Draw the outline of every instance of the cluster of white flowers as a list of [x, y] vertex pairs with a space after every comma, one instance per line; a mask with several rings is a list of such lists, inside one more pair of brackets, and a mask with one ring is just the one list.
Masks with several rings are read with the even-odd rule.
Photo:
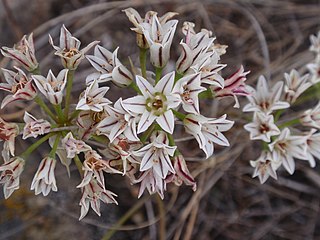
[[[262, 184], [270, 177], [277, 179], [276, 171], [282, 165], [289, 174], [293, 174], [295, 170], [295, 159], [307, 160], [312, 168], [316, 166], [315, 158], [320, 159], [320, 131], [320, 103], [313, 109], [307, 110], [300, 116], [295, 115], [293, 119], [282, 119], [284, 110], [298, 103], [304, 97], [312, 98], [315, 94], [319, 94], [316, 90], [320, 81], [320, 31], [317, 36], [312, 35], [310, 51], [315, 52], [316, 54], [315, 62], [306, 65], [310, 73], [301, 76], [298, 71], [293, 69], [290, 73], [284, 73], [285, 82], [276, 82], [273, 87], [270, 89], [266, 80], [262, 75], [259, 79], [256, 90], [248, 86], [247, 88], [251, 94], [247, 96], [249, 103], [243, 109], [244, 112], [254, 112], [253, 119], [251, 123], [245, 125], [244, 127], [250, 134], [250, 140], [263, 140], [263, 150], [260, 157], [254, 161], [250, 161], [251, 165], [254, 169], [253, 177], [258, 176]], [[299, 124], [303, 124], [303, 128], [295, 128]], [[304, 95], [301, 95], [308, 89], [309, 92]]]
[[[34, 100], [47, 115], [37, 118], [26, 111], [23, 119], [25, 123], [10, 123], [0, 118], [0, 140], [4, 142], [2, 154], [4, 162], [0, 167], [1, 174], [0, 181], [4, 186], [4, 194], [7, 199], [19, 186], [19, 178], [30, 154], [43, 143], [48, 142], [52, 149], [40, 163], [30, 188], [37, 194], [41, 193], [45, 196], [58, 189], [54, 173], [58, 158], [65, 165], [70, 176], [69, 167], [73, 160], [83, 178], [78, 187], [82, 191], [80, 220], [86, 215], [90, 207], [100, 216], [100, 202], [117, 204], [116, 194], [106, 189], [105, 174], [120, 174], [128, 177], [132, 184], [140, 184], [139, 198], [146, 188], [150, 194], [157, 193], [163, 198], [168, 183], [190, 185], [195, 192], [197, 184], [189, 171], [185, 160], [174, 141], [175, 126], [177, 122], [183, 125], [186, 133], [193, 135], [208, 159], [214, 152], [214, 145], [229, 146], [229, 142], [223, 134], [233, 126], [233, 121], [227, 120], [225, 114], [216, 118], [201, 116], [200, 97], [221, 98], [232, 96], [235, 100], [235, 107], [239, 107], [237, 96], [248, 96], [245, 84], [247, 73], [242, 66], [226, 80], [220, 75], [226, 64], [220, 64], [220, 56], [226, 52], [226, 46], [214, 43], [215, 39], [210, 31], [203, 29], [197, 33], [194, 24], [186, 21], [182, 26], [181, 55], [176, 61], [176, 70], [168, 73], [166, 66], [170, 58], [170, 50], [179, 20], [171, 20], [177, 14], [170, 12], [159, 18], [156, 12], [148, 11], [143, 19], [136, 10], [129, 8], [123, 11], [133, 24], [140, 53], [140, 67], [127, 68], [118, 58], [119, 47], [111, 52], [95, 41], [80, 50], [80, 41], [71, 34], [63, 24], [61, 29], [59, 46], [54, 45], [55, 40], [49, 35], [49, 42], [55, 50], [54, 54], [61, 58], [63, 69], [56, 75], [50, 70], [46, 77], [41, 74], [39, 64], [36, 58], [32, 35], [23, 37], [20, 43], [12, 48], [3, 47], [1, 51], [4, 56], [12, 59], [26, 70], [16, 67], [14, 71], [2, 69], [6, 83], [0, 83], [0, 89], [10, 93], [2, 100], [1, 109], [18, 100]], [[85, 89], [80, 95], [77, 104], [70, 104], [74, 73], [85, 58], [89, 61], [93, 68], [93, 72], [87, 76], [84, 82]], [[105, 96], [111, 88], [130, 88], [136, 91], [136, 96], [125, 99], [121, 97], [113, 103]], [[15, 157], [15, 138], [22, 134], [23, 140], [32, 137], [38, 140]], [[269, 110], [279, 109], [278, 102], [279, 95], [277, 91], [273, 97], [274, 104]], [[146, 59], [149, 57], [154, 70], [152, 74], [147, 69]], [[93, 141], [106, 147], [98, 150]], [[93, 46], [94, 55], [85, 55]], [[39, 164], [33, 160], [29, 164]]]

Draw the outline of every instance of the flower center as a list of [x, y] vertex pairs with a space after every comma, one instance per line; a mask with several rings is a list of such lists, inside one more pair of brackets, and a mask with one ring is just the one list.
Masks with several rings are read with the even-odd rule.
[[76, 48], [71, 48], [68, 50], [66, 49], [63, 55], [65, 56], [63, 57], [70, 58], [80, 53], [78, 49]]
[[268, 132], [269, 132], [270, 129], [268, 125], [264, 123], [261, 124], [259, 129], [260, 133], [264, 134]]
[[148, 98], [146, 101], [146, 107], [147, 111], [152, 112], [153, 112], [154, 115], [159, 116], [163, 114], [167, 109], [166, 101], [167, 101], [166, 97], [164, 94], [157, 92], [156, 92], [154, 96], [154, 98]]

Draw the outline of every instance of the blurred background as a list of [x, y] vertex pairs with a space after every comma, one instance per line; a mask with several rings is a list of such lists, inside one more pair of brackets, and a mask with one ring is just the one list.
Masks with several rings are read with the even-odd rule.
[[[179, 148], [189, 161], [188, 165], [199, 186], [196, 192], [185, 186], [178, 188], [170, 184], [163, 201], [159, 201], [157, 197], [146, 194], [139, 200], [137, 198], [138, 186], [131, 186], [128, 180], [117, 175], [108, 175], [106, 180], [110, 190], [118, 194], [119, 205], [101, 205], [102, 217], [97, 217], [91, 210], [84, 220], [78, 222], [80, 193], [76, 186], [82, 181], [75, 167], [71, 167], [71, 179], [61, 164], [57, 166], [55, 172], [59, 191], [55, 193], [51, 192], [48, 197], [36, 196], [29, 190], [33, 176], [43, 155], [49, 150], [43, 145], [27, 162], [25, 171], [22, 175], [20, 189], [5, 201], [1, 190], [0, 197], [0, 240], [8, 239], [17, 240], [58, 240], [62, 239], [75, 240], [118, 239], [233, 239], [320, 239], [319, 193], [320, 183], [319, 165], [312, 169], [307, 162], [297, 160], [296, 173], [292, 176], [283, 171], [279, 171], [278, 181], [270, 179], [262, 186], [257, 179], [251, 179], [253, 171], [248, 162], [255, 159], [260, 155], [260, 144], [249, 140], [249, 134], [242, 129], [246, 117], [241, 115], [241, 110], [234, 109], [232, 99], [224, 101], [202, 101], [203, 114], [211, 118], [227, 113], [230, 120], [236, 121], [236, 126], [226, 135], [231, 144], [231, 148], [217, 148], [214, 157], [205, 160], [195, 141], [188, 140], [178, 129], [175, 137], [179, 139]], [[54, 56], [52, 47], [48, 43], [49, 32], [57, 45], [61, 26], [65, 24], [72, 34], [81, 40], [83, 46], [94, 40], [99, 40], [103, 46], [112, 51], [120, 45], [119, 56], [123, 63], [129, 66], [128, 56], [137, 66], [138, 62], [138, 49], [135, 43], [135, 34], [129, 29], [132, 25], [121, 10], [130, 7], [136, 8], [142, 17], [149, 10], [158, 11], [160, 16], [169, 11], [178, 12], [179, 24], [171, 52], [172, 59], [177, 59], [180, 53], [179, 43], [183, 36], [180, 31], [183, 21], [194, 22], [198, 31], [202, 28], [210, 29], [217, 38], [216, 42], [229, 46], [221, 62], [229, 65], [221, 73], [225, 77], [236, 71], [242, 65], [250, 72], [247, 82], [254, 85], [259, 75], [264, 74], [270, 82], [284, 80], [283, 74], [294, 68], [304, 71], [305, 65], [315, 57], [308, 50], [310, 44], [308, 35], [317, 33], [320, 29], [320, 1], [256, 0], [212, 0], [196, 1], [182, 0], [132, 1], [72, 0], [68, 1], [56, 0], [0, 0], [0, 46], [11, 47], [25, 35], [33, 32], [37, 57], [44, 76], [50, 68], [56, 73], [62, 68], [58, 57]], [[4, 110], [0, 110], [0, 116], [8, 121], [21, 121], [23, 114], [27, 110], [37, 116], [37, 109], [33, 103], [17, 102]], [[94, 70], [87, 61], [83, 61], [76, 73], [74, 92], [76, 97], [84, 88], [85, 77]], [[115, 87], [113, 91], [108, 91], [108, 98], [114, 101], [120, 96], [125, 97], [128, 91]], [[12, 63], [0, 56], [0, 66], [11, 69]], [[17, 152], [24, 150], [29, 142], [17, 141]], [[318, 99], [311, 99], [301, 110], [317, 103]], [[301, 109], [297, 108], [291, 114], [298, 114]], [[240, 102], [242, 107], [247, 100], [243, 99]], [[4, 93], [0, 91], [0, 100], [4, 97]]]

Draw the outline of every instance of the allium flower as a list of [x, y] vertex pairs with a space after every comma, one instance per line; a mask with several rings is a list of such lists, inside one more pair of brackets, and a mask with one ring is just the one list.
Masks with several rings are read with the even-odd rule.
[[27, 112], [25, 112], [24, 117], [25, 127], [24, 125], [23, 135], [22, 139], [26, 139], [30, 137], [36, 138], [37, 137], [40, 135], [42, 135], [47, 133], [50, 131], [51, 125], [48, 121], [41, 119], [37, 119], [33, 116]]
[[235, 103], [234, 107], [239, 108], [240, 106], [238, 101], [237, 96], [249, 96], [250, 94], [246, 88], [248, 86], [245, 84], [246, 78], [247, 80], [246, 75], [251, 72], [250, 71], [244, 72], [244, 69], [242, 65], [237, 71], [228, 78], [224, 80], [224, 87], [222, 88], [214, 86], [211, 88], [214, 92], [214, 96], [217, 98], [221, 98], [230, 96], [234, 97]]
[[196, 74], [188, 75], [178, 80], [174, 87], [172, 91], [173, 93], [178, 95], [181, 99], [183, 109], [187, 112], [192, 113], [198, 114], [200, 113], [199, 109], [199, 105], [198, 94], [206, 90], [206, 88], [200, 86], [201, 82], [200, 79], [200, 75], [201, 74], [197, 73]]
[[223, 146], [229, 146], [229, 142], [221, 132], [227, 131], [233, 126], [234, 122], [226, 119], [226, 115], [224, 115], [219, 118], [207, 118], [201, 115], [189, 114], [185, 117], [184, 122], [186, 132], [193, 135], [197, 141], [200, 148], [205, 152], [207, 159], [213, 154], [214, 150], [214, 143]]
[[149, 169], [153, 169], [155, 173], [163, 179], [165, 179], [168, 174], [168, 172], [175, 173], [175, 171], [171, 162], [170, 155], [172, 158], [176, 149], [176, 146], [169, 146], [169, 140], [166, 133], [162, 131], [157, 131], [152, 134], [150, 138], [151, 143], [143, 147], [139, 150], [134, 153], [137, 156], [143, 157], [140, 166], [140, 171], [146, 171]]
[[198, 62], [202, 62], [205, 58], [206, 59], [212, 55], [212, 51], [208, 53], [208, 51], [212, 44], [215, 39], [211, 37], [212, 33], [204, 30], [198, 33], [195, 33], [194, 28], [194, 23], [188, 22], [184, 22], [182, 30], [185, 36], [185, 41], [181, 40], [180, 44], [183, 50], [176, 64], [176, 68], [178, 73], [183, 74], [192, 66], [196, 65]]
[[106, 98], [104, 98], [104, 96], [109, 89], [109, 87], [99, 87], [97, 81], [93, 81], [91, 85], [87, 87], [79, 101], [76, 107], [77, 110], [90, 110], [96, 112], [101, 112], [104, 108], [104, 106], [111, 104], [111, 101]]
[[59, 73], [57, 77], [54, 76], [51, 70], [50, 69], [46, 78], [40, 75], [32, 75], [32, 77], [37, 87], [40, 91], [50, 102], [52, 104], [56, 105], [61, 103], [62, 101], [63, 95], [63, 91], [66, 85], [67, 79], [68, 69], [64, 69], [59, 72]]
[[35, 56], [35, 52], [33, 38], [33, 34], [31, 33], [28, 38], [26, 37], [28, 36], [24, 35], [20, 42], [16, 45], [13, 46], [13, 48], [3, 47], [2, 48], [1, 52], [4, 56], [12, 59], [16, 61], [21, 64], [24, 68], [30, 72], [31, 72], [37, 68], [39, 64], [38, 63]]
[[81, 50], [80, 49], [81, 42], [76, 38], [72, 36], [70, 32], [68, 31], [64, 25], [61, 27], [60, 36], [60, 42], [59, 47], [54, 45], [52, 37], [49, 34], [49, 42], [56, 51], [55, 54], [61, 57], [61, 60], [64, 67], [68, 69], [73, 70], [77, 68], [81, 61], [85, 57], [85, 53], [90, 50], [93, 46], [99, 43], [99, 41], [96, 41], [92, 42], [87, 46]]
[[269, 176], [277, 180], [277, 176], [276, 171], [281, 165], [281, 162], [274, 158], [270, 151], [263, 151], [258, 159], [254, 161], [250, 161], [250, 165], [255, 168], [253, 175], [253, 178], [258, 176], [261, 184], [265, 183]]
[[144, 132], [155, 120], [159, 124], [161, 128], [167, 132], [172, 134], [174, 130], [174, 116], [171, 110], [172, 108], [176, 108], [180, 103], [180, 99], [172, 94], [172, 89], [174, 82], [174, 71], [166, 75], [153, 87], [147, 80], [140, 76], [136, 76], [137, 84], [143, 95], [136, 96], [123, 101], [123, 106], [128, 110], [138, 114], [142, 114], [141, 118], [138, 124], [137, 133]]
[[134, 141], [138, 141], [140, 140], [137, 135], [136, 129], [137, 125], [136, 122], [137, 116], [130, 112], [125, 109], [122, 102], [122, 97], [114, 104], [114, 108], [110, 108], [106, 109], [109, 114], [110, 115], [105, 118], [97, 125], [97, 129], [100, 134], [105, 134], [109, 139], [112, 143], [119, 135], [123, 133], [129, 140]]
[[5, 97], [2, 101], [1, 108], [3, 108], [8, 104], [14, 101], [21, 100], [31, 100], [35, 97], [37, 93], [35, 88], [32, 82], [21, 69], [20, 69], [16, 67], [15, 68], [18, 72], [14, 72], [6, 69], [2, 69], [4, 76], [4, 77], [7, 82], [8, 83], [0, 83], [0, 90], [3, 90], [8, 92], [12, 94]]
[[152, 65], [159, 68], [163, 68], [167, 63], [170, 57], [170, 50], [173, 38], [176, 28], [178, 21], [176, 20], [171, 20], [165, 23], [166, 24], [161, 24], [157, 16], [155, 14], [151, 20], [151, 24], [143, 23], [140, 24], [142, 30], [148, 44], [150, 48], [150, 60]]
[[309, 162], [309, 163], [312, 168], [316, 166], [315, 158], [320, 159], [320, 147], [319, 149], [320, 143], [320, 133], [315, 133], [318, 131], [315, 129], [311, 129], [309, 134], [307, 136], [307, 142], [306, 140], [307, 146], [307, 150], [306, 155], [307, 153], [307, 159]]
[[62, 145], [65, 149], [67, 153], [67, 158], [73, 158], [78, 154], [81, 152], [85, 152], [91, 150], [91, 147], [81, 140], [78, 140], [74, 138], [71, 132], [70, 132], [62, 139], [61, 143]]
[[249, 131], [250, 133], [250, 139], [253, 140], [258, 140], [258, 139], [262, 140], [266, 142], [270, 142], [271, 140], [271, 136], [275, 136], [280, 134], [280, 130], [278, 128], [274, 123], [274, 119], [273, 115], [267, 115], [261, 112], [256, 112], [254, 113], [253, 122], [248, 124], [244, 125], [245, 130]]
[[87, 85], [91, 84], [97, 78], [98, 83], [103, 82], [111, 81], [115, 84], [119, 86], [127, 86], [131, 84], [133, 77], [131, 73], [120, 61], [117, 56], [118, 48], [112, 53], [106, 49], [101, 46], [97, 45], [94, 51], [94, 55], [87, 55], [86, 57], [92, 65], [98, 72], [88, 76], [86, 80]]
[[311, 51], [315, 52], [319, 54], [320, 52], [320, 30], [317, 35], [311, 35], [310, 38], [311, 45], [309, 49]]
[[9, 198], [14, 191], [18, 189], [19, 189], [20, 181], [20, 176], [24, 168], [25, 162], [22, 158], [18, 157], [14, 157], [0, 166], [0, 173], [1, 171], [0, 178], [0, 184], [3, 184], [3, 190], [5, 199]]
[[308, 69], [311, 75], [310, 81], [312, 84], [316, 84], [316, 83], [320, 82], [320, 57], [316, 62], [308, 64], [306, 66]]
[[83, 219], [89, 211], [89, 207], [91, 206], [91, 207], [97, 214], [99, 216], [101, 215], [100, 210], [100, 200], [105, 203], [113, 203], [118, 204], [114, 197], [114, 196], [118, 196], [116, 194], [110, 191], [105, 189], [106, 188], [94, 179], [92, 179], [88, 184], [81, 187], [82, 195], [79, 205], [81, 206], [81, 214], [79, 220]]
[[311, 86], [312, 86], [312, 82], [308, 82], [309, 75], [307, 74], [303, 76], [299, 76], [301, 75], [294, 69], [292, 70], [291, 70], [290, 74], [285, 73], [285, 83], [284, 88], [285, 96], [285, 100], [291, 104], [293, 104], [300, 95], [307, 89]]
[[247, 97], [250, 103], [247, 104], [243, 109], [244, 112], [259, 111], [268, 114], [275, 110], [284, 109], [290, 107], [290, 104], [279, 100], [280, 99], [283, 86], [283, 82], [278, 82], [273, 86], [271, 90], [269, 88], [266, 79], [262, 76], [260, 76], [258, 82], [257, 86], [257, 90], [254, 89], [249, 86], [251, 94]]
[[13, 123], [9, 123], [5, 121], [0, 117], [0, 141], [4, 141], [2, 153], [2, 155], [5, 161], [6, 161], [9, 159], [10, 153], [13, 157], [14, 156], [15, 146], [15, 138], [19, 133], [19, 128], [17, 124]]
[[193, 191], [196, 191], [197, 187], [197, 185], [193, 177], [190, 173], [187, 167], [187, 165], [184, 158], [180, 153], [179, 155], [175, 156], [173, 160], [174, 162], [174, 168], [176, 172], [176, 173], [173, 178], [173, 180], [179, 187], [183, 181], [186, 185], [191, 186]]
[[310, 109], [304, 112], [305, 113], [301, 116], [300, 121], [302, 125], [312, 127], [319, 129], [320, 129], [320, 102], [312, 109]]
[[273, 159], [278, 162], [279, 161], [281, 162], [284, 167], [288, 172], [288, 173], [293, 174], [295, 170], [295, 162], [293, 158], [299, 158], [297, 159], [307, 160], [307, 137], [305, 136], [292, 136], [289, 129], [285, 128], [286, 129], [283, 129], [281, 133], [275, 141], [270, 144], [269, 145], [270, 151], [271, 149], [273, 155]]
[[49, 194], [51, 190], [56, 192], [57, 190], [56, 181], [54, 173], [54, 170], [56, 165], [56, 161], [55, 159], [50, 157], [47, 157], [42, 160], [34, 177], [31, 186], [31, 190], [35, 190], [35, 195], [37, 195], [41, 193], [45, 196]]

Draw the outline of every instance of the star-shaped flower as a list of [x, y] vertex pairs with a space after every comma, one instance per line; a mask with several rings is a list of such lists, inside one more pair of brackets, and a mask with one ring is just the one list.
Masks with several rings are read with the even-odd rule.
[[26, 123], [23, 130], [23, 135], [22, 139], [26, 139], [30, 137], [36, 138], [37, 136], [42, 135], [49, 132], [51, 127], [51, 124], [47, 121], [43, 119], [37, 119], [33, 116], [27, 112], [25, 112], [24, 117], [24, 122]]

